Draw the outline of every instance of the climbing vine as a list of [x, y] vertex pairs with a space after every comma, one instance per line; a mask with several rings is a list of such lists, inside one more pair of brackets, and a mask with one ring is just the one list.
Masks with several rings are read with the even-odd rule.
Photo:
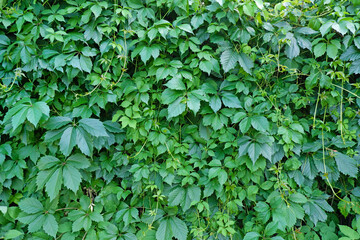
[[100, 1], [90, 0], [3, 0], [0, 7], [0, 239], [167, 240], [213, 239], [252, 240], [360, 239], [359, 141], [360, 135], [360, 37], [360, 1], [328, 0], [241, 0], [237, 1], [221, 0], [127, 0]]

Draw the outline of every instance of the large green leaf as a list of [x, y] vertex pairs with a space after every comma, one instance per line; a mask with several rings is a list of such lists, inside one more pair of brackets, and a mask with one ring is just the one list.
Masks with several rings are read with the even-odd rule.
[[61, 188], [63, 182], [62, 169], [63, 168], [58, 168], [51, 176], [48, 181], [45, 185], [46, 186], [45, 189], [49, 196], [51, 201], [52, 200], [55, 199], [55, 198], [58, 194]]
[[55, 238], [58, 231], [58, 224], [53, 214], [47, 214], [45, 218], [45, 220], [43, 226], [44, 231], [49, 235]]
[[70, 155], [72, 151], [72, 150], [76, 144], [77, 139], [76, 132], [77, 128], [71, 127], [67, 127], [63, 132], [59, 143], [60, 147], [60, 151], [66, 156]]
[[185, 111], [186, 107], [186, 104], [182, 102], [184, 98], [180, 97], [168, 106], [168, 118], [172, 118], [178, 116]]
[[76, 192], [79, 188], [80, 183], [82, 179], [82, 177], [78, 169], [69, 164], [65, 164], [63, 168], [63, 175], [64, 183], [65, 187], [66, 187], [74, 192]]
[[251, 58], [244, 53], [240, 53], [242, 54], [238, 55], [238, 61], [240, 65], [247, 73], [252, 74], [251, 71], [251, 70], [254, 66], [254, 64]]
[[168, 200], [170, 206], [176, 206], [181, 204], [179, 203], [182, 203], [185, 197], [185, 193], [186, 193], [185, 189], [181, 188], [182, 187], [177, 187], [170, 192]]
[[267, 119], [263, 116], [257, 115], [252, 117], [251, 118], [251, 125], [257, 130], [263, 132], [269, 131], [269, 123]]
[[22, 199], [19, 203], [19, 206], [21, 210], [29, 214], [32, 214], [41, 212], [44, 210], [43, 206], [40, 201], [34, 198], [24, 198], [26, 199]]
[[222, 96], [222, 101], [224, 105], [230, 108], [241, 108], [241, 104], [240, 101], [237, 96], [233, 94], [228, 92], [223, 92], [221, 96]]
[[108, 135], [102, 122], [97, 119], [85, 118], [86, 119], [81, 119], [79, 122], [79, 126], [81, 127], [87, 132], [91, 135], [97, 137], [107, 137]]
[[222, 65], [224, 71], [227, 72], [228, 72], [236, 67], [237, 63], [239, 60], [239, 54], [231, 49], [227, 49], [221, 54], [220, 61]]
[[173, 236], [179, 240], [186, 240], [187, 238], [188, 230], [186, 225], [183, 221], [176, 217], [172, 216], [169, 220]]
[[346, 155], [339, 152], [337, 152], [335, 156], [335, 160], [339, 170], [341, 173], [346, 174], [352, 177], [356, 177], [358, 172], [358, 169], [356, 160], [353, 159]]

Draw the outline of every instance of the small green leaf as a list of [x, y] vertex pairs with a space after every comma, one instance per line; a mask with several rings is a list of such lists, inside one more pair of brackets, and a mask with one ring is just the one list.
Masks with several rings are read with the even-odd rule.
[[87, 133], [84, 129], [79, 127], [79, 128], [76, 129], [76, 143], [79, 148], [83, 154], [87, 155], [88, 156], [92, 156], [93, 146], [92, 140], [89, 133]]

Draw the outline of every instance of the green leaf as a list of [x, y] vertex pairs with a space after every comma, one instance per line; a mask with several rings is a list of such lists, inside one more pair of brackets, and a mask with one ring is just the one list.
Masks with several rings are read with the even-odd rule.
[[168, 88], [175, 90], [186, 90], [186, 86], [185, 85], [182, 81], [182, 80], [181, 76], [177, 75], [165, 84]]
[[44, 127], [49, 130], [59, 129], [61, 127], [67, 124], [71, 123], [71, 118], [67, 117], [55, 116], [57, 117], [51, 117], [46, 123]]
[[217, 95], [215, 95], [211, 97], [209, 103], [209, 105], [215, 113], [219, 110], [220, 110], [221, 106], [221, 101], [219, 96]]
[[178, 26], [178, 28], [186, 32], [193, 34], [193, 32], [191, 26], [188, 24], [182, 24]]
[[294, 202], [297, 203], [306, 203], [308, 201], [306, 197], [303, 194], [299, 193], [294, 193], [290, 195], [289, 199]]
[[55, 218], [52, 214], [47, 214], [43, 226], [44, 231], [49, 235], [55, 238], [58, 231], [58, 224]]
[[171, 222], [167, 219], [162, 219], [160, 222], [160, 224], [156, 232], [156, 240], [167, 240], [172, 239], [173, 235], [171, 227]]
[[263, 116], [256, 115], [251, 117], [251, 125], [257, 130], [261, 132], [264, 132], [269, 131], [269, 123], [267, 119]]
[[346, 155], [339, 152], [337, 152], [335, 156], [335, 160], [339, 170], [341, 173], [349, 175], [351, 177], [356, 177], [358, 172], [358, 169], [356, 160], [353, 159]]
[[194, 112], [195, 115], [200, 109], [200, 101], [194, 94], [190, 93], [188, 95], [187, 106], [190, 107], [188, 108]]
[[91, 60], [90, 57], [86, 57], [82, 55], [80, 57], [79, 63], [80, 65], [82, 70], [89, 73], [91, 72], [92, 68], [93, 65]]
[[355, 61], [351, 64], [349, 71], [349, 74], [355, 74], [353, 73], [357, 74], [360, 74], [360, 59]]
[[254, 17], [254, 9], [251, 3], [249, 3], [251, 2], [247, 3], [244, 5], [243, 6], [243, 10], [245, 14], [251, 17]]
[[89, 167], [90, 166], [90, 162], [89, 161], [83, 154], [78, 153], [73, 155], [72, 155], [66, 160], [67, 164], [68, 164], [78, 169], [84, 169]]
[[181, 97], [180, 97], [168, 106], [168, 118], [172, 118], [178, 116], [184, 112], [186, 107], [186, 104], [182, 102], [183, 98]]
[[326, 49], [327, 54], [330, 58], [334, 59], [336, 58], [338, 54], [338, 50], [337, 46], [336, 46], [333, 44], [328, 44], [327, 47], [327, 51]]
[[85, 220], [85, 216], [81, 216], [73, 222], [72, 227], [72, 232], [76, 232], [81, 230], [83, 228]]
[[322, 35], [323, 36], [328, 33], [331, 29], [332, 26], [334, 22], [332, 19], [331, 21], [329, 21], [322, 25], [319, 30], [320, 30], [320, 31]]
[[108, 137], [108, 135], [102, 122], [97, 119], [87, 118], [83, 119], [82, 118], [79, 122], [79, 126], [81, 127], [87, 132], [91, 135], [97, 137]]
[[360, 234], [351, 228], [347, 226], [343, 225], [339, 225], [339, 228], [341, 232], [347, 236], [352, 239], [360, 239]]
[[227, 172], [223, 169], [221, 169], [218, 174], [218, 177], [220, 185], [224, 185], [228, 178], [228, 176]]
[[212, 169], [211, 167], [208, 173], [209, 180], [210, 179], [215, 178], [219, 176], [221, 169], [220, 167], [213, 167]]
[[80, 127], [76, 129], [76, 143], [79, 148], [84, 155], [90, 156], [92, 155], [93, 147], [92, 139], [91, 139], [89, 134], [82, 128], [80, 128]]
[[61, 163], [59, 159], [53, 156], [46, 155], [46, 156], [41, 157], [38, 163], [37, 164], [37, 168], [38, 166], [39, 170], [45, 170], [53, 167], [60, 164]]
[[200, 200], [201, 195], [201, 191], [200, 187], [194, 185], [189, 187], [186, 190], [186, 201], [184, 202], [189, 202], [189, 207], [187, 207], [184, 203], [183, 207], [183, 210], [186, 211], [190, 206], [199, 202]]
[[325, 221], [327, 218], [327, 216], [324, 210], [319, 207], [318, 204], [317, 204], [313, 202], [306, 202], [303, 207], [305, 211], [305, 213], [309, 215], [311, 221], [315, 224], [319, 221]]
[[249, 232], [244, 236], [243, 240], [258, 240], [261, 235], [259, 233], [255, 232]]
[[68, 127], [63, 133], [60, 140], [59, 144], [60, 146], [60, 151], [66, 156], [70, 155], [71, 152], [76, 143], [77, 139], [75, 128], [71, 127]]
[[178, 218], [174, 216], [171, 216], [169, 220], [172, 232], [172, 235], [179, 240], [186, 240], [187, 238], [188, 230], [186, 225], [183, 221]]
[[292, 36], [293, 37], [287, 38], [290, 39], [290, 44], [286, 46], [286, 48], [285, 52], [288, 58], [291, 59], [295, 58], [296, 57], [300, 54], [300, 49], [297, 43], [297, 42], [296, 38]]
[[98, 18], [100, 15], [102, 11], [102, 9], [100, 5], [94, 4], [96, 5], [93, 5], [90, 9], [93, 13], [95, 16], [95, 18]]
[[250, 129], [251, 123], [251, 119], [250, 117], [246, 117], [240, 122], [239, 126], [242, 133], [244, 134]]
[[27, 119], [36, 127], [42, 116], [42, 114], [49, 116], [50, 109], [49, 108], [45, 102], [37, 102], [33, 104], [29, 107], [27, 113]]
[[231, 49], [227, 49], [221, 54], [220, 61], [224, 71], [227, 72], [235, 68], [236, 66], [236, 64], [239, 60], [239, 54]]
[[12, 126], [14, 131], [17, 128], [26, 120], [28, 108], [25, 107], [23, 108], [14, 115], [11, 120]]
[[63, 180], [62, 175], [62, 169], [60, 168], [58, 168], [51, 176], [49, 180], [45, 185], [45, 189], [49, 196], [51, 201], [57, 196], [60, 191]]
[[317, 44], [314, 48], [315, 59], [316, 58], [317, 58], [321, 56], [325, 53], [326, 49], [326, 43], [321, 43]]
[[70, 164], [65, 164], [63, 168], [63, 175], [64, 183], [65, 187], [66, 187], [76, 193], [79, 188], [82, 178], [80, 172], [74, 167]]
[[231, 108], [241, 108], [241, 104], [240, 101], [237, 96], [229, 92], [223, 92], [222, 95], [222, 101], [225, 106]]
[[360, 50], [355, 47], [356, 46], [353, 46], [353, 45], [346, 49], [346, 50], [340, 57], [341, 60], [346, 61], [354, 61], [360, 59]]
[[146, 63], [150, 58], [152, 55], [152, 49], [153, 48], [149, 47], [144, 46], [140, 52], [140, 55], [141, 59], [144, 63], [145, 65]]
[[163, 105], [164, 104], [169, 104], [175, 101], [178, 97], [182, 96], [182, 93], [180, 91], [176, 91], [169, 89], [165, 89], [162, 93], [161, 97]]
[[204, 72], [208, 73], [209, 76], [213, 68], [213, 66], [211, 62], [207, 60], [204, 61], [201, 61], [199, 65], [200, 70], [202, 70]]
[[29, 224], [28, 229], [28, 231], [32, 233], [33, 232], [35, 232], [41, 229], [46, 219], [45, 216], [46, 215], [40, 214]]
[[5, 235], [5, 239], [13, 239], [18, 237], [24, 234], [24, 233], [14, 229], [10, 229], [12, 230], [7, 231]]
[[177, 206], [181, 204], [179, 203], [182, 203], [185, 197], [185, 189], [181, 188], [182, 187], [177, 187], [170, 192], [168, 200], [169, 204], [169, 206]]
[[34, 198], [25, 198], [19, 202], [19, 206], [21, 210], [29, 214], [33, 214], [41, 212], [44, 210], [43, 207], [43, 206], [40, 201]]
[[238, 61], [240, 65], [247, 73], [251, 74], [251, 70], [254, 66], [254, 64], [251, 58], [244, 53], [240, 53], [242, 54], [238, 55]]
[[251, 160], [252, 160], [252, 161], [254, 165], [256, 161], [259, 157], [261, 153], [261, 145], [259, 143], [253, 142], [249, 145], [248, 152], [249, 155]]

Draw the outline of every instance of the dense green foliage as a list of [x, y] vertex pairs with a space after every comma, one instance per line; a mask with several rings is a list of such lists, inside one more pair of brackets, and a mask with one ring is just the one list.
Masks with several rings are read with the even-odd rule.
[[360, 147], [360, 82], [356, 82], [360, 72], [360, 1], [316, 0], [252, 1], [200, 0], [125, 0], [101, 1], [71, 0], [51, 1], [32, 0], [14, 1], [1, 1], [0, 38], [0, 239], [110, 239], [177, 240], [198, 239], [271, 239], [276, 240], [301, 239], [349, 240], [360, 239], [360, 192], [359, 182]]

